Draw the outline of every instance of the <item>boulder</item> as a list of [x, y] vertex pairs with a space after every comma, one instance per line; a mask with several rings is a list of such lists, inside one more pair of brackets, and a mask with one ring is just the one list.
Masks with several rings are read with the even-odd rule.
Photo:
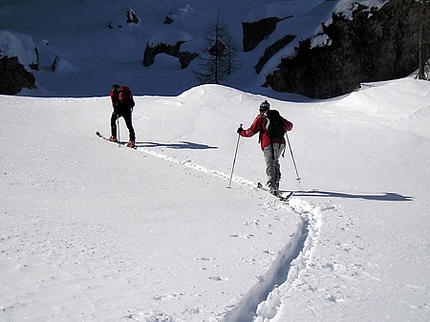
[[14, 95], [20, 92], [24, 87], [30, 89], [35, 88], [35, 78], [32, 73], [27, 71], [24, 67], [19, 61], [17, 57], [9, 57], [5, 56], [0, 59], [0, 94]]

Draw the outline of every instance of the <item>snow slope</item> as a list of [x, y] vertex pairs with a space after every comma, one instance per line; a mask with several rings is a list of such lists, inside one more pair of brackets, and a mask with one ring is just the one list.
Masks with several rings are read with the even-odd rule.
[[[292, 102], [269, 99], [272, 105], [295, 124], [290, 137], [304, 191], [297, 192], [288, 205], [255, 188], [255, 182], [264, 180], [264, 162], [256, 137], [240, 140], [231, 188], [227, 188], [237, 139], [236, 129], [239, 124], [250, 125], [264, 97], [221, 86], [209, 85], [195, 87], [178, 96], [138, 96], [133, 119], [137, 135], [137, 150], [100, 140], [93, 134], [97, 130], [108, 135], [111, 108], [108, 96], [91, 98], [37, 98], [0, 96], [2, 149], [0, 190], [2, 195], [0, 218], [0, 321], [367, 321], [428, 321], [430, 314], [429, 217], [430, 83], [408, 78], [381, 83], [366, 84], [362, 90], [340, 98], [324, 101]], [[281, 187], [286, 190], [298, 190], [298, 184], [288, 152], [281, 162], [283, 173]], [[127, 139], [126, 125], [121, 121], [121, 139]]]

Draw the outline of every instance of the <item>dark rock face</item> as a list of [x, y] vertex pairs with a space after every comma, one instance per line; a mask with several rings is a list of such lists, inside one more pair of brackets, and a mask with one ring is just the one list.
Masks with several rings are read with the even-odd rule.
[[137, 24], [139, 21], [139, 19], [135, 12], [132, 10], [128, 10], [127, 13], [127, 18], [126, 22], [130, 24]]
[[184, 42], [179, 40], [174, 46], [161, 43], [154, 47], [153, 47], [148, 44], [147, 45], [144, 52], [143, 66], [148, 67], [152, 65], [155, 61], [156, 54], [164, 53], [179, 58], [182, 70], [188, 67], [192, 60], [199, 56], [197, 53], [193, 53], [186, 51], [180, 51], [180, 47]]
[[22, 64], [20, 64], [17, 57], [9, 57], [5, 56], [5, 57], [0, 58], [0, 94], [14, 95], [20, 92], [24, 87], [30, 89], [35, 88], [35, 79], [34, 75], [26, 70]]
[[[369, 81], [378, 81], [402, 77], [406, 76], [418, 68], [418, 32], [423, 15], [423, 7], [415, 1], [392, 0], [379, 10], [358, 5], [353, 13], [352, 21], [340, 14], [333, 14], [333, 23], [327, 26], [323, 25], [323, 32], [330, 38], [330, 43], [324, 46], [311, 48], [311, 39], [303, 40], [295, 50], [297, 55], [293, 58], [283, 59], [277, 69], [271, 74], [266, 77], [266, 85], [277, 91], [298, 93], [313, 98], [328, 98], [351, 92], [362, 82]], [[424, 39], [429, 39], [430, 33], [427, 27], [424, 31]]]
[[266, 49], [263, 55], [259, 60], [255, 67], [254, 67], [257, 74], [259, 74], [264, 66], [270, 59], [271, 57], [284, 47], [286, 46], [297, 37], [293, 35], [288, 35], [277, 41], [272, 45], [267, 48]]
[[171, 17], [167, 16], [166, 17], [164, 21], [164, 24], [170, 24], [174, 22], [174, 21]]
[[275, 17], [269, 17], [271, 18], [266, 18], [256, 22], [248, 23], [242, 22], [243, 36], [243, 49], [245, 52], [250, 51], [257, 47], [260, 42], [269, 36], [275, 31], [277, 23], [283, 19]]

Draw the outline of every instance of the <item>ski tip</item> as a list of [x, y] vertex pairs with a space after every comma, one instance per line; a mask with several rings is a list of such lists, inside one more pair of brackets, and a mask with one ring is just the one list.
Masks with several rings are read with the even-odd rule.
[[281, 197], [286, 200], [290, 199], [293, 195], [293, 192], [290, 192], [286, 194]]
[[96, 136], [101, 137], [102, 136], [100, 132], [98, 131], [95, 132]]

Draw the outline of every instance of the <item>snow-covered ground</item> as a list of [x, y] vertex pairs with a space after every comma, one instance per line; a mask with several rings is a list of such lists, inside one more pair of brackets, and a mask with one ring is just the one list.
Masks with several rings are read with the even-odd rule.
[[[35, 72], [38, 90], [23, 90], [19, 96], [0, 96], [1, 173], [0, 246], [0, 321], [91, 321], [143, 321], [147, 322], [210, 321], [242, 322], [327, 321], [428, 321], [430, 317], [430, 225], [429, 221], [430, 153], [430, 83], [409, 78], [363, 85], [361, 90], [339, 98], [319, 102], [259, 87], [265, 76], [300, 38], [315, 34], [335, 10], [347, 10], [353, 1], [248, 1], [190, 2], [130, 0], [128, 4], [108, 0], [62, 1], [39, 0], [29, 1], [5, 0], [0, 2], [0, 55], [17, 55], [25, 65], [35, 61], [34, 46], [39, 47], [41, 70]], [[223, 86], [197, 84], [190, 70], [181, 70], [176, 59], [166, 55], [157, 56], [154, 66], [142, 68], [142, 56], [147, 41], [172, 41], [172, 37], [188, 37], [187, 48], [198, 47], [204, 28], [219, 8], [237, 41], [241, 39], [240, 23], [279, 14], [294, 17], [280, 22], [276, 31], [252, 52], [239, 54], [243, 68]], [[240, 123], [250, 126], [264, 98], [296, 125], [289, 135], [301, 181], [297, 181], [289, 150], [282, 161], [282, 189], [296, 191], [288, 205], [255, 187], [258, 181], [265, 182], [263, 156], [256, 138], [240, 138], [232, 183], [228, 188], [238, 138], [236, 130]], [[108, 91], [113, 82], [129, 85], [137, 97], [133, 120], [137, 135], [137, 150], [100, 140], [94, 134], [97, 130], [108, 136], [111, 107]], [[290, 31], [300, 36], [269, 62], [259, 77], [251, 70], [267, 46]], [[137, 26], [125, 25], [125, 12], [131, 7], [141, 19]], [[162, 24], [167, 13], [175, 17], [175, 24]], [[121, 119], [121, 140], [127, 140], [127, 131]], [[55, 57], [59, 57], [56, 72], [48, 70]], [[382, 5], [385, 1], [367, 0], [360, 3]]]
[[[428, 321], [430, 314], [429, 224], [430, 140], [430, 83], [408, 78], [388, 82], [368, 84], [361, 91], [329, 101], [292, 102], [269, 99], [273, 106], [296, 125], [289, 135], [301, 180], [302, 191], [297, 192], [288, 205], [255, 187], [256, 183], [265, 180], [263, 157], [256, 138], [240, 139], [232, 185], [228, 186], [237, 140], [236, 128], [241, 122], [247, 127], [256, 115], [260, 102], [266, 98], [215, 85], [206, 85], [193, 88], [176, 97], [139, 96], [133, 117], [137, 138], [137, 150], [101, 140], [93, 134], [97, 130], [109, 135], [110, 98], [56, 98], [0, 97], [2, 150], [0, 191], [2, 195], [0, 242], [0, 321], [224, 321], [258, 321]], [[288, 150], [281, 162], [283, 172], [282, 189], [297, 191], [299, 187]], [[121, 138], [127, 139], [127, 130], [121, 120]]]

